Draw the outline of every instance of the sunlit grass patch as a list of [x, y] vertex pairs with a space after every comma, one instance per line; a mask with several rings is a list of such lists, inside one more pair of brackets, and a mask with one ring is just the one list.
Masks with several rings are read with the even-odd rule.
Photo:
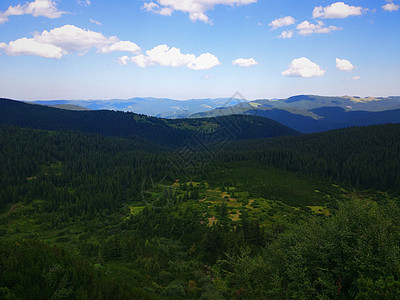
[[241, 214], [240, 210], [236, 209], [228, 211], [229, 212], [229, 216], [231, 220], [235, 222], [240, 220], [240, 216]]
[[306, 207], [310, 208], [313, 213], [318, 214], [322, 214], [327, 216], [330, 215], [330, 211], [326, 207], [320, 206], [308, 206]]
[[129, 206], [130, 214], [131, 215], [135, 216], [136, 215], [143, 211], [143, 209], [146, 207], [144, 206]]

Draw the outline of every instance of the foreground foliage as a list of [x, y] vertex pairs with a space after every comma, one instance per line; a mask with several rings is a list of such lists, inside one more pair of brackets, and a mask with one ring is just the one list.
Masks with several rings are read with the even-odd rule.
[[391, 202], [379, 207], [375, 202], [363, 201], [351, 201], [340, 205], [336, 215], [328, 219], [312, 218], [298, 227], [288, 230], [265, 248], [262, 254], [252, 258], [245, 255], [235, 257], [224, 262], [233, 269], [228, 276], [228, 280], [239, 291], [243, 294], [243, 299], [248, 298], [255, 299], [259, 298], [322, 299], [366, 299], [380, 295], [386, 299], [395, 299], [399, 292], [400, 259], [399, 246], [400, 230], [399, 206]]

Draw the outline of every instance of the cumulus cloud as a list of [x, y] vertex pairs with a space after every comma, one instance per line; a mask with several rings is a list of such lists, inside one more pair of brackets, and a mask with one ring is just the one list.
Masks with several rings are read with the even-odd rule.
[[67, 54], [77, 52], [82, 54], [94, 47], [100, 53], [108, 53], [116, 51], [129, 52], [136, 54], [140, 52], [140, 48], [135, 43], [128, 41], [120, 41], [116, 36], [106, 37], [103, 34], [96, 32], [79, 28], [73, 25], [64, 25], [64, 26], [40, 33], [35, 33], [32, 38], [26, 38], [26, 37], [10, 42], [2, 47], [7, 55], [34, 55], [49, 58], [53, 58], [58, 59]]
[[354, 16], [361, 15], [369, 9], [365, 9], [362, 7], [350, 6], [342, 2], [337, 2], [325, 7], [319, 6], [320, 7], [315, 7], [313, 11], [313, 18], [335, 19], [338, 18], [346, 18], [350, 16]]
[[257, 2], [257, 0], [184, 0], [186, 1], [178, 0], [156, 0], [156, 2], [153, 1], [144, 3], [143, 7], [141, 8], [147, 11], [162, 15], [171, 15], [175, 11], [181, 11], [189, 14], [189, 18], [194, 22], [199, 21], [212, 24], [205, 12], [213, 9], [217, 5], [222, 5], [237, 6], [246, 5]]
[[60, 47], [54, 45], [41, 43], [31, 38], [30, 39], [26, 38], [22, 38], [15, 41], [10, 42], [8, 45], [3, 43], [3, 47], [2, 47], [7, 55], [27, 55], [42, 56], [40, 57], [59, 59], [64, 55], [69, 53]]
[[386, 11], [387, 11], [391, 12], [396, 11], [400, 9], [400, 5], [398, 5], [390, 1], [388, 1], [390, 2], [386, 4], [381, 7]]
[[122, 52], [140, 53], [140, 47], [138, 46], [134, 43], [130, 41], [120, 41], [103, 47], [100, 49], [98, 50], [102, 53], [109, 53], [117, 51]]
[[320, 66], [306, 58], [307, 57], [300, 57], [302, 58], [295, 59], [292, 61], [287, 70], [283, 71], [282, 74], [283, 76], [296, 77], [303, 77], [307, 78], [311, 77], [322, 76], [324, 75], [326, 71], [321, 69]]
[[233, 61], [232, 62], [233, 65], [237, 65], [241, 67], [250, 67], [258, 64], [258, 62], [252, 58], [247, 59], [241, 58], [239, 58]]
[[[150, 50], [147, 50], [145, 54], [142, 54], [131, 57], [130, 61], [134, 63], [138, 66], [144, 68], [157, 65], [161, 66], [178, 67], [186, 67], [193, 70], [208, 70], [220, 64], [220, 63], [217, 57], [209, 53], [204, 53], [196, 57], [194, 54], [182, 54], [179, 48], [173, 47], [169, 47], [166, 45], [159, 45]], [[127, 63], [127, 59], [125, 57], [121, 57], [119, 60], [120, 63], [125, 64]]]
[[281, 34], [280, 36], [279, 34], [279, 38], [286, 39], [292, 38], [293, 34], [293, 31], [291, 30], [287, 31], [283, 31]]
[[160, 7], [157, 3], [151, 2], [147, 3], [144, 3], [144, 6], [143, 4], [142, 9], [147, 10], [145, 11], [151, 12], [162, 15], [166, 16], [170, 16], [172, 14], [173, 10], [172, 8], [168, 7]]
[[323, 27], [325, 26], [324, 22], [318, 20], [316, 24], [311, 23], [307, 21], [305, 21], [301, 23], [295, 28], [297, 29], [299, 34], [304, 36], [309, 35], [316, 33], [320, 34], [321, 33], [329, 33], [333, 31], [341, 30], [342, 28], [334, 26], [329, 26]]
[[286, 16], [286, 17], [279, 18], [274, 20], [268, 25], [272, 27], [273, 31], [274, 30], [281, 27], [286, 26], [292, 25], [295, 23], [295, 19], [294, 18], [290, 16]]
[[342, 71], [351, 71], [355, 68], [354, 67], [351, 63], [351, 62], [345, 59], [342, 59], [336, 58], [336, 68]]
[[55, 28], [49, 31], [46, 30], [39, 34], [38, 33], [34, 34], [34, 39], [38, 42], [45, 44], [49, 44], [54, 45], [60, 47], [64, 49], [69, 53], [86, 51], [93, 47], [99, 50], [110, 45], [119, 42], [118, 38], [114, 36], [107, 38], [103, 34], [89, 30], [85, 30], [80, 28], [73, 25], [65, 25], [59, 28]]
[[7, 22], [9, 16], [24, 15], [30, 14], [35, 17], [39, 17], [40, 16], [53, 19], [54, 18], [59, 18], [66, 12], [60, 11], [57, 9], [55, 1], [49, 0], [36, 0], [32, 2], [27, 2], [23, 5], [19, 4], [15, 6], [9, 6], [5, 12], [0, 12], [0, 24]]

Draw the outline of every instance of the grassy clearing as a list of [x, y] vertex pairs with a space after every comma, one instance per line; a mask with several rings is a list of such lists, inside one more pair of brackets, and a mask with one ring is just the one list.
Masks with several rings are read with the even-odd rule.
[[[200, 199], [195, 201], [190, 201], [180, 204], [183, 209], [191, 207], [204, 214], [204, 222], [209, 226], [213, 226], [218, 218], [218, 210], [222, 205], [226, 205], [229, 217], [233, 223], [240, 221], [244, 211], [252, 218], [258, 220], [262, 226], [268, 226], [274, 223], [295, 218], [309, 213], [326, 216], [330, 216], [330, 208], [336, 200], [349, 198], [348, 192], [336, 185], [329, 182], [307, 177], [303, 177], [293, 173], [266, 167], [250, 162], [226, 168], [214, 175], [219, 179], [219, 184], [212, 185], [206, 182], [192, 182], [191, 187], [199, 191]], [[181, 189], [183, 184], [177, 181], [172, 186], [178, 194], [182, 193]], [[186, 182], [184, 186], [189, 187], [190, 183]]]
[[242, 162], [244, 163], [227, 165], [228, 167], [218, 174], [213, 174], [217, 178], [223, 176], [223, 180], [227, 182], [234, 182], [237, 190], [249, 192], [253, 197], [261, 197], [265, 199], [277, 200], [294, 207], [319, 206], [331, 202], [332, 198], [342, 198], [342, 194], [347, 192], [340, 187], [335, 186], [328, 182], [313, 178], [300, 176], [294, 173], [263, 166], [258, 163], [252, 162]]
[[131, 215], [135, 216], [136, 215], [137, 215], [142, 212], [145, 207], [146, 206], [129, 206], [130, 214]]
[[307, 206], [313, 213], [317, 214], [321, 214], [327, 216], [331, 215], [330, 214], [330, 210], [325, 207], [321, 206]]

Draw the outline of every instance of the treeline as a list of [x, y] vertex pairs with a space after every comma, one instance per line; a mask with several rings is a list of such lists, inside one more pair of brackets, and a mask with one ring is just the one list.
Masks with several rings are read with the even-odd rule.
[[289, 171], [294, 171], [303, 175], [311, 175], [331, 179], [351, 187], [395, 192], [400, 193], [400, 124], [386, 124], [361, 127], [356, 127], [315, 134], [240, 142], [231, 143], [228, 150], [221, 153], [216, 161], [232, 161], [255, 160], [270, 166]]

